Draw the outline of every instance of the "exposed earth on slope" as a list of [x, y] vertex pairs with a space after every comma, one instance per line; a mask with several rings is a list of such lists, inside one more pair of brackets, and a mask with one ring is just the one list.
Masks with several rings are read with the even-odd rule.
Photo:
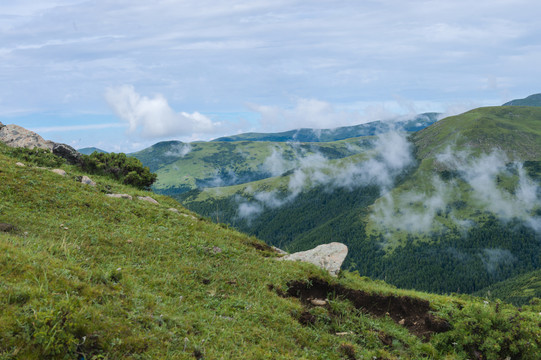
[[[406, 296], [371, 294], [363, 291], [351, 289], [339, 284], [330, 284], [324, 280], [317, 278], [312, 278], [305, 281], [293, 281], [288, 284], [287, 293], [281, 295], [299, 298], [306, 307], [312, 307], [314, 303], [314, 299], [324, 300], [330, 297], [338, 297], [350, 300], [356, 308], [364, 312], [378, 317], [389, 316], [395, 323], [405, 326], [410, 332], [426, 341], [429, 340], [432, 334], [445, 332], [450, 330], [451, 326], [447, 321], [438, 318], [430, 313], [430, 305], [427, 300]], [[302, 323], [309, 323], [313, 321], [305, 311], [299, 320]]]

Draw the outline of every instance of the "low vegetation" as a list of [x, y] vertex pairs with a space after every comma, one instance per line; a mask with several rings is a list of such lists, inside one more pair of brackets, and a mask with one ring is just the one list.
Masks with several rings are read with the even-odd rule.
[[[537, 359], [541, 357], [541, 306], [537, 300], [519, 309], [507, 304], [466, 296], [443, 296], [404, 290], [345, 271], [336, 279], [310, 264], [275, 261], [276, 254], [257, 239], [199, 217], [183, 208], [175, 200], [125, 185], [107, 175], [94, 174], [95, 188], [76, 181], [85, 173], [80, 167], [61, 165], [68, 175], [60, 176], [43, 167], [39, 156], [22, 167], [15, 164], [23, 158], [0, 143], [0, 223], [4, 224], [0, 232], [0, 359], [351, 359]], [[407, 322], [411, 313], [393, 308], [375, 312], [355, 299], [399, 299], [405, 308], [417, 304], [422, 310], [419, 321], [441, 324], [423, 333], [413, 331], [414, 326]], [[332, 290], [322, 293], [325, 306], [313, 305], [302, 293], [317, 295], [320, 288]], [[134, 200], [110, 198], [104, 195], [109, 192], [131, 194]], [[158, 200], [159, 204], [138, 200], [136, 196], [150, 196]]]

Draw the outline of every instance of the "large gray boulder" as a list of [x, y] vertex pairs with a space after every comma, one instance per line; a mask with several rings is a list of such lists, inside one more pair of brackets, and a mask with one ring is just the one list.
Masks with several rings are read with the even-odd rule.
[[14, 124], [0, 126], [0, 141], [11, 147], [22, 147], [30, 149], [38, 148], [52, 150], [55, 144], [54, 142], [45, 140], [39, 135], [31, 131]]
[[320, 245], [313, 249], [295, 253], [279, 258], [280, 260], [299, 261], [309, 262], [328, 271], [333, 276], [337, 276], [340, 270], [340, 268], [348, 253], [348, 249], [346, 245], [336, 242], [332, 242], [332, 243]]

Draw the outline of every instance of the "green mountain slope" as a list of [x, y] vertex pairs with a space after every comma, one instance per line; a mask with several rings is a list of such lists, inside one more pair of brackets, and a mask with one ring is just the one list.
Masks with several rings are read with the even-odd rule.
[[77, 150], [79, 153], [87, 155], [90, 155], [95, 152], [102, 153], [107, 153], [107, 152], [98, 148], [94, 147], [88, 147], [86, 148], [82, 148]]
[[490, 286], [477, 292], [476, 295], [491, 299], [499, 299], [521, 305], [528, 303], [533, 298], [541, 298], [541, 270], [535, 270], [497, 283]]
[[[245, 141], [237, 142], [196, 142], [188, 144], [175, 141], [161, 142], [139, 152], [131, 154], [159, 175], [157, 180], [152, 189], [159, 193], [171, 195], [182, 193], [194, 189], [239, 184], [275, 176], [295, 168], [301, 159], [309, 157], [315, 154], [321, 154], [332, 159], [342, 158], [363, 151], [371, 146], [369, 139], [349, 139], [341, 141], [326, 143], [304, 143], [258, 142]], [[277, 163], [274, 158], [286, 159]]]
[[424, 128], [436, 122], [440, 114], [438, 113], [425, 113], [416, 116], [410, 119], [393, 122], [376, 121], [360, 125], [341, 127], [333, 129], [309, 129], [305, 128], [276, 133], [247, 133], [219, 138], [213, 141], [261, 141], [284, 142], [288, 141], [309, 142], [329, 142], [364, 136], [373, 136], [379, 133], [387, 131], [391, 128], [397, 128], [407, 132], [413, 132]]
[[534, 94], [522, 99], [516, 99], [508, 102], [502, 105], [503, 106], [541, 106], [541, 94]]
[[[99, 176], [92, 176], [98, 185], [94, 187], [76, 181], [81, 174], [77, 167], [62, 165], [68, 175], [62, 176], [27, 161], [24, 167], [15, 164], [20, 161], [7, 146], [0, 144], [0, 249], [0, 357], [4, 359], [218, 359], [330, 359], [377, 358], [383, 359], [460, 358], [472, 357], [538, 359], [541, 353], [539, 305], [526, 306], [520, 311], [509, 305], [484, 302], [478, 298], [441, 296], [402, 290], [345, 272], [335, 278], [309, 264], [277, 261], [273, 252], [258, 240], [198, 218], [169, 198], [130, 188]], [[134, 200], [107, 197], [106, 192], [126, 193]], [[326, 299], [326, 306], [313, 306], [312, 298]], [[159, 204], [137, 199], [149, 195], [155, 197]]]
[[[293, 197], [289, 185], [298, 174], [293, 173], [275, 180], [187, 193], [182, 200], [190, 209], [258, 236], [271, 244], [291, 250], [304, 250], [331, 240], [345, 242], [351, 249], [345, 265], [365, 275], [386, 280], [399, 286], [441, 292], [473, 292], [497, 282], [541, 267], [541, 235], [541, 193], [539, 186], [541, 175], [541, 109], [520, 107], [510, 108], [493, 107], [477, 109], [461, 115], [444, 119], [410, 137], [418, 160], [392, 174], [392, 183], [382, 185], [383, 180], [367, 181], [362, 175], [386, 165], [380, 159], [391, 155], [394, 141], [389, 142], [379, 155], [373, 148], [359, 159], [353, 171], [347, 166], [328, 167], [336, 179], [353, 178], [348, 186], [341, 186], [332, 179], [324, 183], [313, 182]], [[305, 179], [321, 177], [321, 171], [305, 171]], [[398, 154], [409, 151], [401, 148]]]
[[541, 109], [534, 107], [488, 107], [475, 109], [460, 115], [446, 118], [414, 134], [412, 139], [418, 149], [418, 156], [422, 159], [434, 156], [444, 151], [446, 147], [453, 146], [458, 149], [467, 148], [474, 153], [489, 152], [495, 149], [503, 150], [509, 157], [524, 160], [536, 160], [541, 158]]

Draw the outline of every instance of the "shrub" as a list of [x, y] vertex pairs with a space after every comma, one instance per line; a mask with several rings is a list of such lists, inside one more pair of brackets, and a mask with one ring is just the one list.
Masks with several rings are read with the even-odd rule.
[[452, 331], [438, 335], [436, 342], [438, 347], [443, 348], [448, 351], [454, 351], [460, 355], [471, 358], [496, 359], [514, 358], [527, 359], [539, 359], [541, 355], [541, 340], [539, 336], [539, 325], [531, 319], [532, 313], [520, 312], [516, 309], [501, 309], [502, 305], [498, 303], [490, 305], [486, 302], [482, 304], [476, 303], [469, 304], [460, 312], [456, 314], [453, 323], [454, 327]]
[[82, 167], [84, 171], [95, 174], [106, 175], [121, 181], [125, 184], [134, 186], [140, 189], [147, 189], [157, 180], [157, 175], [150, 172], [149, 167], [144, 167], [140, 161], [133, 157], [129, 157], [123, 153], [99, 153], [95, 152], [90, 155], [82, 155]]

